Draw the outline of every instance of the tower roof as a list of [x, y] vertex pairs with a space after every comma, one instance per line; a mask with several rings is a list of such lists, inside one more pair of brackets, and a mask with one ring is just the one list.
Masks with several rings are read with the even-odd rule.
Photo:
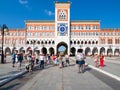
[[55, 1], [55, 4], [70, 4], [71, 2], [70, 1], [66, 2], [62, 1], [64, 2], [61, 2]]

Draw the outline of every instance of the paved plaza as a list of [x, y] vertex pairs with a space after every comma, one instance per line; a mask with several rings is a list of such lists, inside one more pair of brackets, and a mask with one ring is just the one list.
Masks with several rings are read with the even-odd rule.
[[[74, 57], [71, 57], [70, 61], [71, 65], [67, 67], [65, 67], [61, 69], [56, 66], [50, 66], [52, 67], [45, 66], [47, 67], [43, 70], [38, 70], [38, 72], [34, 77], [30, 79], [23, 85], [19, 87], [19, 90], [119, 90], [120, 82], [120, 81], [117, 80], [98, 71], [93, 69], [88, 66], [89, 65], [90, 65], [94, 66], [93, 59], [91, 57], [87, 57], [86, 61], [88, 65], [87, 66], [86, 64], [85, 72], [83, 73], [78, 73], [76, 64], [75, 66], [75, 61]], [[106, 71], [119, 77], [120, 77], [119, 66], [119, 64], [113, 63], [114, 62], [120, 62], [119, 60], [120, 59], [115, 57], [113, 58], [106, 58], [105, 65], [105, 67], [101, 69], [102, 68], [97, 68], [104, 71]], [[14, 88], [5, 89], [6, 86], [4, 86], [0, 88], [0, 90], [18, 90], [18, 88]], [[15, 85], [13, 86], [16, 87], [18, 86], [14, 84], [16, 83], [15, 82], [11, 84]], [[8, 67], [11, 67], [10, 63]], [[113, 61], [112, 62], [108, 62], [111, 61]], [[8, 64], [3, 64], [6, 65]], [[5, 70], [5, 65], [4, 68]], [[5, 71], [7, 72], [9, 71]], [[10, 73], [6, 73], [8, 74]], [[9, 85], [8, 87], [10, 87]], [[118, 60], [115, 60], [116, 59]], [[2, 77], [2, 74], [1, 75]]]

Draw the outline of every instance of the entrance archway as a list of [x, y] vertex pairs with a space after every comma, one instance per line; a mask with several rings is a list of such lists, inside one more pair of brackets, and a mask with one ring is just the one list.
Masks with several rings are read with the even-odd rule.
[[9, 55], [11, 54], [11, 51], [9, 47], [8, 46], [5, 50], [5, 56], [6, 54]]
[[100, 50], [100, 54], [106, 55], [105, 54], [105, 48], [103, 46]]
[[88, 56], [91, 54], [91, 51], [89, 47], [88, 46], [85, 50], [85, 55]]
[[110, 47], [107, 51], [107, 55], [111, 57], [111, 56], [113, 52], [111, 48]]
[[63, 54], [68, 54], [68, 45], [64, 42], [60, 42], [57, 46], [57, 54], [61, 52], [65, 53]]
[[92, 51], [92, 55], [98, 54], [98, 50], [97, 47], [94, 47]]
[[49, 49], [50, 57], [52, 54], [56, 54], [54, 52], [54, 48], [52, 47], [50, 48]]
[[41, 51], [42, 51], [42, 54], [46, 55], [47, 54], [47, 50], [44, 46]]
[[116, 56], [119, 56], [120, 52], [120, 50], [116, 48], [114, 52], [115, 57]]

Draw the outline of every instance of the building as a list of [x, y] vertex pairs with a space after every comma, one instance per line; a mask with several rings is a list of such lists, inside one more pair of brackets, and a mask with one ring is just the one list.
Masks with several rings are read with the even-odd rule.
[[[87, 56], [88, 55], [89, 55], [97, 53], [99, 54], [103, 53], [105, 55], [120, 55], [120, 29], [112, 28], [114, 29], [110, 28], [104, 29], [100, 28], [100, 20], [81, 20], [73, 21], [75, 20], [70, 20], [70, 7], [71, 3], [69, 2], [55, 2], [55, 20], [26, 20], [25, 23], [26, 27], [23, 29], [11, 29], [9, 33], [11, 34], [9, 36], [5, 36], [4, 49], [5, 52], [3, 53], [12, 53], [14, 49], [17, 49], [19, 51], [23, 51], [25, 52], [30, 49], [33, 51], [43, 52], [41, 51], [43, 51], [50, 54], [54, 53], [54, 54], [58, 53], [58, 48], [61, 46], [67, 47], [65, 53], [71, 54], [75, 55], [75, 54], [77, 51], [77, 49], [82, 48]], [[0, 41], [1, 44], [1, 40]]]

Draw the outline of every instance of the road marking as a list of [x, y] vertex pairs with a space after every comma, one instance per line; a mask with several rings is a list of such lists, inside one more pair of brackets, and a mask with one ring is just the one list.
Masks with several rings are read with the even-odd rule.
[[102, 73], [106, 75], [119, 81], [120, 81], [120, 77], [110, 73], [100, 69], [95, 67], [91, 65], [88, 65], [89, 67]]

